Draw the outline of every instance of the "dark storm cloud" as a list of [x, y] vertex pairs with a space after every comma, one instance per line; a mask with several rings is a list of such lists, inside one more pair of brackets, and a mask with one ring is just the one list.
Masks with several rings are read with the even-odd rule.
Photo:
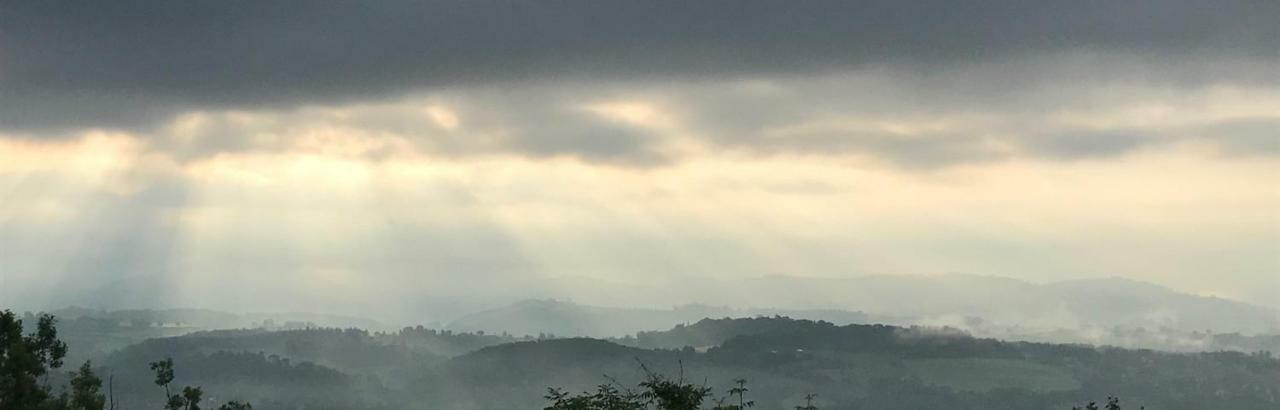
[[0, 8], [0, 128], [41, 129], [86, 126], [141, 126], [175, 111], [200, 108], [319, 103], [378, 97], [414, 89], [501, 81], [573, 81], [580, 78], [663, 77], [692, 78], [827, 71], [869, 66], [918, 68], [1080, 49], [1156, 56], [1167, 61], [1214, 56], [1273, 59], [1280, 54], [1280, 3], [1269, 1], [991, 1], [978, 3], [950, 1], [883, 1], [509, 2], [487, 1], [410, 2], [272, 1], [197, 2], [151, 1], [74, 2], [58, 1], [5, 2]]

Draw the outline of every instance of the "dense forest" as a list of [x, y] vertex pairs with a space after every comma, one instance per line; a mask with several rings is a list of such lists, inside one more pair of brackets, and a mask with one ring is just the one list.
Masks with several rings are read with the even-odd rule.
[[[41, 400], [63, 403], [108, 392], [117, 409], [161, 408], [189, 393], [205, 403], [251, 403], [254, 409], [507, 409], [551, 407], [556, 409], [637, 408], [659, 405], [654, 386], [685, 389], [699, 398], [694, 409], [745, 403], [744, 388], [757, 408], [888, 409], [1066, 409], [1113, 395], [1151, 409], [1275, 409], [1280, 400], [1280, 361], [1269, 352], [1216, 352], [1178, 353], [1076, 345], [1000, 341], [974, 337], [958, 329], [849, 324], [771, 317], [708, 319], [662, 331], [648, 331], [613, 339], [539, 337], [445, 331], [410, 326], [393, 332], [330, 328], [216, 330], [152, 338], [70, 365], [79, 369], [70, 373], [59, 370], [76, 346], [59, 341], [54, 317], [6, 313], [3, 343], [8, 351], [33, 355], [35, 362], [23, 364], [8, 353], [4, 366], [6, 391], [44, 392]], [[164, 392], [164, 386], [193, 386], [191, 391]], [[596, 407], [601, 401], [621, 403], [636, 407]], [[161, 384], [156, 365], [170, 373]], [[9, 393], [2, 403], [26, 398]]]

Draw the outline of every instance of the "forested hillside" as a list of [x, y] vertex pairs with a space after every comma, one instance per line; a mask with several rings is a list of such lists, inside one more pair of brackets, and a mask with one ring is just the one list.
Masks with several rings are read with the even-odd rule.
[[[838, 326], [828, 323], [777, 318], [707, 320], [666, 332], [647, 333], [635, 340], [663, 340], [671, 347], [683, 340], [702, 345], [722, 337], [723, 343], [704, 349], [634, 349], [592, 339], [567, 339], [499, 345], [451, 360], [445, 374], [480, 382], [488, 375], [499, 374], [491, 383], [464, 383], [474, 390], [463, 395], [494, 409], [516, 404], [502, 401], [520, 390], [533, 394], [539, 381], [569, 387], [570, 391], [591, 390], [601, 379], [592, 373], [607, 374], [628, 386], [644, 377], [637, 369], [637, 360], [670, 375], [680, 372], [709, 386], [726, 389], [738, 378], [750, 380], [755, 401], [763, 408], [789, 408], [813, 392], [822, 408], [897, 409], [930, 408], [993, 409], [1065, 409], [1094, 397], [1120, 396], [1153, 409], [1271, 409], [1280, 401], [1280, 362], [1268, 353], [1227, 352], [1184, 354], [1071, 345], [1007, 342], [974, 338], [953, 330], [869, 325]], [[490, 387], [512, 393], [497, 395], [482, 394]]]
[[[781, 409], [805, 403], [824, 409], [1062, 409], [1112, 395], [1154, 409], [1274, 409], [1280, 402], [1280, 362], [1269, 352], [1224, 352], [1176, 353], [1074, 345], [1000, 341], [973, 337], [957, 329], [879, 325], [842, 325], [781, 317], [705, 319], [692, 324], [615, 339], [567, 338], [530, 338], [474, 333], [459, 333], [415, 327], [392, 332], [370, 332], [358, 329], [230, 330], [197, 332], [182, 336], [153, 338], [95, 358], [91, 370], [109, 378], [114, 399], [125, 408], [157, 408], [164, 403], [147, 364], [170, 357], [176, 364], [174, 385], [203, 386], [206, 400], [252, 402], [255, 409], [328, 409], [351, 408], [425, 409], [535, 409], [547, 405], [547, 388], [563, 389], [564, 394], [596, 390], [598, 385], [635, 386], [653, 374], [682, 376], [722, 398], [739, 380], [749, 381], [751, 398], [759, 409]], [[56, 371], [51, 386], [68, 381]]]

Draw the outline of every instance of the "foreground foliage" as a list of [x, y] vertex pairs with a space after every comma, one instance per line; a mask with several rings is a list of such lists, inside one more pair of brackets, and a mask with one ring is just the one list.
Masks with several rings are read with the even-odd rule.
[[[686, 382], [682, 372], [679, 378], [671, 379], [651, 371], [647, 367], [640, 365], [646, 376], [637, 389], [621, 388], [614, 379], [609, 379], [609, 383], [599, 385], [595, 392], [583, 392], [577, 395], [570, 394], [559, 388], [548, 388], [548, 394], [543, 397], [552, 403], [543, 410], [701, 410], [703, 403], [713, 395], [711, 388]], [[715, 405], [706, 410], [744, 410], [755, 406], [755, 402], [744, 399], [748, 390], [745, 379], [736, 379], [734, 387], [728, 389], [728, 395], [713, 400]], [[1070, 410], [1122, 410], [1119, 398], [1109, 396], [1101, 409], [1096, 402], [1090, 402], [1083, 407], [1072, 407]], [[794, 406], [794, 410], [820, 410], [814, 403], [816, 395], [809, 393], [804, 396], [805, 404]], [[725, 404], [729, 401], [737, 401], [737, 404]]]
[[[1104, 408], [1102, 409], [1109, 410], [1123, 410], [1119, 404], [1119, 398], [1113, 397], [1108, 397]], [[1072, 410], [1100, 410], [1096, 402], [1090, 402], [1084, 408], [1078, 407], [1072, 407]], [[1145, 407], [1140, 407], [1140, 409], [1145, 409]]]
[[[645, 410], [649, 409], [668, 410], [701, 410], [704, 402], [711, 398], [714, 403], [710, 410], [744, 410], [755, 405], [754, 401], [745, 400], [745, 395], [749, 390], [744, 379], [735, 379], [735, 387], [728, 389], [728, 395], [713, 400], [713, 389], [703, 385], [696, 385], [685, 380], [683, 373], [677, 378], [673, 379], [652, 371], [642, 364], [641, 368], [645, 374], [645, 379], [639, 384], [637, 389], [621, 388], [615, 380], [610, 379], [610, 383], [599, 385], [596, 391], [572, 395], [559, 388], [549, 388], [545, 398], [552, 403], [543, 410]], [[796, 409], [817, 410], [812, 404], [813, 395], [809, 394], [807, 406], [797, 406]], [[725, 404], [736, 399], [737, 404]]]
[[[27, 335], [22, 335], [23, 323], [12, 311], [4, 310], [0, 315], [0, 410], [103, 410], [108, 402], [107, 396], [102, 393], [102, 379], [94, 373], [91, 362], [87, 361], [74, 372], [69, 372], [69, 386], [56, 396], [52, 394], [48, 381], [48, 372], [60, 368], [68, 351], [67, 344], [58, 339], [55, 316], [45, 314], [39, 317], [36, 331]], [[169, 385], [174, 379], [174, 362], [170, 357], [160, 361], [149, 363], [155, 374], [155, 384], [164, 387], [166, 399], [165, 410], [200, 410], [199, 404], [204, 391], [199, 387], [186, 386], [177, 394], [171, 394]], [[252, 406], [246, 402], [232, 401], [220, 406], [218, 410], [252, 410]]]

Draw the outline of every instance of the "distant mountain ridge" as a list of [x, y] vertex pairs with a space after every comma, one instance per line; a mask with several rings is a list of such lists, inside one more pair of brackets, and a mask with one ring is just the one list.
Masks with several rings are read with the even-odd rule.
[[[387, 314], [401, 318], [386, 323], [421, 323], [467, 331], [509, 332], [515, 334], [553, 333], [564, 336], [620, 336], [644, 330], [657, 330], [707, 317], [741, 317], [780, 315], [844, 323], [869, 322], [1005, 329], [1021, 334], [1045, 333], [1062, 329], [1109, 329], [1114, 327], [1208, 333], [1280, 334], [1280, 310], [1227, 299], [1182, 293], [1154, 284], [1118, 278], [1084, 279], [1038, 284], [1005, 277], [948, 274], [932, 276], [876, 275], [842, 278], [771, 276], [733, 280], [685, 277], [642, 283], [628, 283], [583, 277], [525, 278], [481, 288], [454, 288], [404, 289], [403, 295], [389, 295], [382, 301], [365, 305], [334, 305], [329, 308], [361, 309], [358, 314], [382, 319]], [[384, 327], [372, 320], [328, 315], [246, 314], [237, 319], [206, 317], [218, 326], [193, 326], [201, 328], [247, 327], [266, 320], [312, 322], [320, 326], [376, 329]], [[570, 301], [588, 308], [518, 301], [549, 299]], [[111, 306], [92, 302], [118, 293], [103, 291], [83, 302], [94, 307]], [[209, 316], [192, 309], [189, 316]], [[192, 325], [194, 320], [177, 320]]]
[[[763, 277], [728, 283], [690, 285], [718, 291], [707, 303], [774, 301], [793, 308], [779, 309], [716, 307], [708, 305], [690, 305], [667, 309], [606, 307], [585, 304], [603, 298], [590, 298], [583, 304], [551, 300], [528, 300], [463, 316], [447, 324], [448, 328], [464, 331], [506, 331], [518, 334], [548, 333], [563, 336], [616, 337], [641, 331], [662, 329], [704, 318], [769, 316], [778, 315], [804, 319], [825, 320], [839, 324], [860, 323], [914, 324], [963, 327], [988, 326], [1032, 332], [1066, 329], [1126, 328], [1227, 333], [1266, 334], [1280, 333], [1280, 310], [1225, 299], [1180, 293], [1154, 284], [1116, 278], [1077, 280], [1037, 284], [1006, 278], [965, 275], [899, 276], [884, 275], [844, 279], [824, 279], [785, 277]], [[599, 295], [609, 295], [622, 289], [599, 288]]]
[[465, 332], [508, 332], [518, 336], [545, 334], [572, 337], [602, 337], [621, 336], [643, 330], [654, 330], [667, 329], [682, 323], [693, 323], [705, 318], [771, 316], [781, 316], [828, 321], [841, 324], [866, 323], [870, 321], [892, 319], [888, 317], [878, 317], [859, 312], [829, 309], [800, 310], [751, 308], [739, 309], [721, 306], [697, 305], [686, 305], [668, 309], [621, 308], [580, 305], [572, 302], [547, 299], [543, 300], [525, 300], [506, 307], [474, 313], [450, 322], [445, 328]]
[[791, 290], [813, 302], [844, 306], [872, 313], [889, 312], [899, 315], [916, 317], [928, 324], [958, 324], [967, 317], [976, 317], [1003, 325], [1016, 325], [1035, 328], [1082, 327], [1088, 326], [1165, 327], [1187, 331], [1209, 329], [1222, 332], [1273, 333], [1280, 331], [1280, 310], [1225, 299], [1180, 293], [1158, 285], [1121, 278], [1088, 279], [1036, 284], [1008, 278], [953, 274], [934, 276], [898, 276], [888, 275], [843, 279], [804, 279], [777, 277], [759, 279], [747, 288], [783, 290]]
[[[1183, 293], [1154, 284], [1118, 278], [1072, 280], [1039, 284], [1006, 277], [956, 274], [937, 275], [874, 275], [834, 278], [775, 276], [736, 278], [714, 278], [672, 275], [629, 282], [584, 276], [538, 277], [517, 277], [482, 285], [444, 283], [429, 287], [400, 287], [373, 300], [351, 299], [319, 305], [323, 312], [375, 318], [385, 323], [421, 323], [439, 327], [452, 321], [464, 329], [481, 329], [466, 324], [477, 312], [502, 309], [520, 301], [534, 299], [571, 300], [583, 305], [632, 309], [665, 310], [673, 306], [720, 306], [739, 309], [759, 307], [785, 311], [818, 310], [861, 312], [879, 317], [910, 318], [910, 323], [960, 326], [972, 317], [1000, 327], [1021, 327], [1031, 331], [1117, 326], [1222, 333], [1238, 332], [1247, 334], [1280, 333], [1280, 309], [1220, 298]], [[47, 307], [78, 305], [110, 309], [167, 307], [189, 302], [208, 308], [237, 311], [246, 308], [241, 300], [173, 300], [153, 296], [192, 293], [177, 282], [178, 291], [165, 291], [161, 276], [138, 276], [100, 286], [85, 285], [85, 292], [70, 292]], [[299, 289], [283, 289], [253, 300], [250, 308], [280, 311], [295, 311], [315, 308], [324, 295], [301, 294]], [[625, 333], [662, 328], [707, 317], [722, 317], [726, 313], [711, 311], [702, 316], [694, 315], [646, 323]], [[565, 331], [527, 327], [506, 329], [512, 332]], [[324, 326], [349, 326], [334, 321], [305, 319]], [[584, 334], [618, 336], [612, 331]], [[360, 323], [354, 327], [374, 328], [374, 324]], [[737, 313], [728, 316], [749, 316], [756, 313]]]

